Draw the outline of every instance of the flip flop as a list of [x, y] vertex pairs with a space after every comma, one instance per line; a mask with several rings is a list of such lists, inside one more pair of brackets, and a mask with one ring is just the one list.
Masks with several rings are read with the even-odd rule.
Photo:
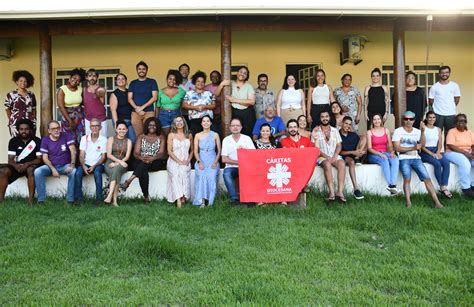
[[345, 204], [347, 201], [344, 196], [336, 196], [336, 197], [338, 201], [339, 202]]
[[446, 198], [451, 199], [453, 198], [453, 195], [446, 189], [444, 190], [439, 190], [440, 193], [446, 197]]

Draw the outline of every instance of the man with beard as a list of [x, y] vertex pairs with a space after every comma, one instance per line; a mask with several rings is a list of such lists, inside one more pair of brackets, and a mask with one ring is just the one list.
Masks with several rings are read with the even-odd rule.
[[448, 131], [455, 126], [456, 107], [459, 103], [461, 94], [458, 84], [449, 80], [451, 70], [449, 66], [441, 66], [439, 69], [439, 81], [432, 86], [429, 92], [429, 104], [433, 106], [433, 110], [436, 116], [436, 120], [435, 125], [444, 131], [445, 137]]
[[143, 125], [147, 118], [155, 117], [154, 106], [158, 96], [158, 87], [157, 82], [153, 79], [147, 78], [148, 66], [145, 62], [141, 61], [136, 65], [136, 68], [138, 79], [131, 81], [128, 91], [128, 101], [134, 110], [131, 117], [132, 124], [136, 137], [143, 134]]
[[86, 74], [86, 78], [88, 85], [83, 91], [83, 99], [85, 118], [85, 131], [86, 135], [91, 133], [90, 124], [91, 126], [91, 120], [95, 118], [101, 121], [101, 125], [102, 127], [100, 131], [103, 136], [107, 137], [107, 119], [106, 110], [104, 104], [105, 89], [99, 86], [99, 84], [97, 83], [99, 75], [94, 68], [90, 68]]
[[303, 136], [300, 136], [298, 132], [298, 123], [296, 119], [290, 119], [287, 123], [287, 128], [289, 136], [285, 138], [283, 138], [280, 142], [282, 148], [297, 148], [314, 147], [314, 145], [311, 141], [311, 140]]
[[268, 78], [267, 74], [263, 73], [257, 76], [258, 87], [255, 90], [255, 104], [254, 106], [256, 114], [256, 118], [257, 120], [264, 117], [265, 110], [267, 105], [271, 105], [275, 108], [275, 99], [273, 91], [267, 89], [268, 83]]
[[29, 194], [28, 201], [31, 205], [33, 201], [35, 190], [34, 170], [41, 162], [41, 155], [40, 150], [41, 140], [33, 135], [33, 123], [28, 119], [22, 119], [16, 122], [16, 128], [18, 132], [17, 136], [12, 138], [9, 142], [8, 149], [8, 164], [0, 164], [0, 202], [4, 200], [5, 193], [8, 185], [23, 176], [27, 176], [28, 188]]
[[[329, 111], [322, 111], [320, 114], [320, 119], [321, 125], [314, 128], [312, 132], [311, 138], [317, 148], [318, 146], [320, 150], [320, 155], [318, 159], [318, 164], [323, 168], [326, 181], [329, 190], [328, 201], [333, 201], [337, 198], [340, 203], [347, 203], [343, 193], [344, 192], [345, 172], [345, 162], [340, 154], [342, 147], [342, 140], [340, 135], [338, 129], [330, 126], [330, 116]], [[333, 165], [337, 170], [338, 189], [336, 195], [335, 192], [332, 171]]]
[[424, 165], [418, 152], [421, 148], [420, 139], [421, 141], [421, 131], [413, 126], [415, 119], [415, 114], [411, 111], [406, 111], [403, 115], [403, 122], [402, 127], [395, 129], [392, 138], [394, 149], [398, 152], [400, 164], [400, 169], [404, 181], [403, 188], [405, 194], [406, 204], [407, 208], [411, 207], [410, 191], [411, 173], [412, 168], [416, 172], [420, 180], [424, 182], [425, 186], [435, 205], [435, 208], [441, 208], [443, 207], [439, 201], [429, 175]]

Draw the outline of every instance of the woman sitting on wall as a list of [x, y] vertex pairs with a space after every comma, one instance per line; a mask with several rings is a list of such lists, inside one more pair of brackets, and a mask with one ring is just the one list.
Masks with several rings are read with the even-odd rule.
[[108, 204], [112, 203], [114, 207], [118, 207], [117, 199], [121, 177], [127, 170], [128, 165], [127, 162], [130, 157], [132, 149], [132, 141], [126, 137], [128, 128], [126, 123], [122, 120], [118, 120], [116, 123], [116, 135], [108, 139], [107, 146], [107, 160], [105, 164], [105, 171], [109, 178], [110, 183], [109, 188], [109, 192], [104, 202]]
[[375, 114], [372, 118], [372, 128], [367, 133], [367, 139], [368, 163], [377, 164], [382, 167], [383, 174], [388, 184], [387, 189], [393, 196], [401, 192], [396, 186], [397, 182], [399, 167], [399, 160], [395, 152], [394, 152], [389, 130], [383, 126], [383, 120], [381, 114]]
[[186, 122], [183, 116], [179, 115], [173, 119], [171, 126], [171, 130], [168, 136], [167, 145], [168, 153], [169, 157], [167, 163], [168, 178], [167, 185], [167, 198], [168, 202], [173, 203], [179, 208], [190, 198], [190, 171], [191, 169], [190, 162], [193, 156], [193, 137], [189, 130]]
[[145, 121], [143, 129], [143, 134], [138, 137], [134, 149], [134, 156], [136, 160], [133, 173], [122, 185], [123, 190], [126, 190], [135, 178], [139, 178], [139, 182], [144, 198], [144, 203], [146, 204], [150, 203], [149, 192], [149, 172], [154, 172], [160, 170], [163, 164], [161, 159], [162, 159], [164, 153], [165, 143], [160, 121], [155, 117], [151, 117]]

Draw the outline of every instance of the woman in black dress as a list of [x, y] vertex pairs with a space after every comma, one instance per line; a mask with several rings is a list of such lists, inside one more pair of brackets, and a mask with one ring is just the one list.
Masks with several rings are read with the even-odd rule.
[[376, 114], [381, 114], [383, 123], [387, 120], [389, 109], [390, 104], [389, 91], [387, 86], [381, 84], [381, 72], [379, 68], [374, 68], [371, 73], [371, 84], [365, 88], [364, 95], [365, 104], [366, 112], [367, 126], [367, 130], [370, 130], [371, 126], [371, 122], [370, 119]]
[[417, 77], [415, 73], [411, 71], [406, 73], [406, 93], [407, 111], [411, 111], [415, 113], [415, 121], [413, 125], [416, 128], [420, 129], [420, 123], [423, 118], [425, 111], [426, 105], [426, 101], [424, 92], [421, 88], [417, 86]]

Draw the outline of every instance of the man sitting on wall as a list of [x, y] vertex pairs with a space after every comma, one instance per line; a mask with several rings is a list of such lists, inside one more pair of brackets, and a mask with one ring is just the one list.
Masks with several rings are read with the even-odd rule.
[[35, 170], [34, 174], [37, 194], [39, 204], [43, 204], [46, 198], [46, 177], [51, 176], [59, 178], [61, 173], [68, 176], [67, 195], [67, 202], [71, 204], [74, 202], [74, 182], [76, 170], [75, 168], [76, 150], [74, 138], [68, 134], [60, 131], [60, 126], [59, 122], [53, 120], [48, 123], [48, 131], [49, 135], [42, 138], [40, 150], [42, 154], [42, 158], [45, 165], [43, 165]]
[[102, 174], [104, 170], [104, 164], [106, 157], [107, 138], [102, 135], [101, 134], [102, 125], [100, 120], [94, 117], [90, 122], [90, 127], [91, 133], [82, 137], [79, 148], [80, 150], [79, 159], [81, 164], [77, 169], [75, 177], [75, 200], [78, 204], [83, 201], [82, 180], [84, 175], [93, 175], [94, 177], [96, 189], [96, 205], [99, 205], [103, 198], [103, 189]]
[[0, 164], [0, 202], [4, 200], [4, 198], [8, 184], [12, 183], [19, 178], [25, 176], [27, 177], [29, 196], [27, 201], [31, 204], [33, 201], [35, 190], [34, 170], [42, 162], [41, 158], [40, 147], [41, 141], [38, 137], [34, 136], [33, 123], [28, 119], [20, 119], [16, 124], [17, 136], [10, 139], [8, 147], [8, 164]]

